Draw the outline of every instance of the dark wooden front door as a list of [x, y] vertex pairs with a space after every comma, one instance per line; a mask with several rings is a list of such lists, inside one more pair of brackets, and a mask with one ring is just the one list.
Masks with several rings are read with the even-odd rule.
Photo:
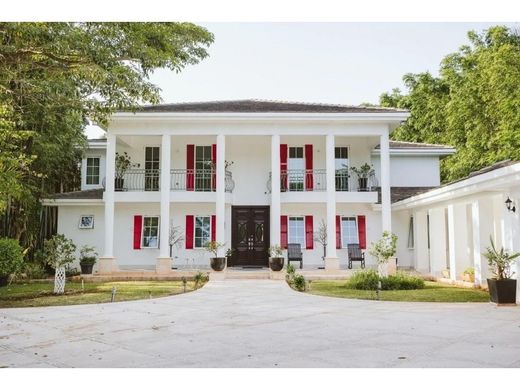
[[234, 250], [233, 255], [228, 264], [230, 266], [255, 266], [268, 267], [268, 253], [270, 232], [269, 231], [269, 206], [232, 206], [232, 247]]

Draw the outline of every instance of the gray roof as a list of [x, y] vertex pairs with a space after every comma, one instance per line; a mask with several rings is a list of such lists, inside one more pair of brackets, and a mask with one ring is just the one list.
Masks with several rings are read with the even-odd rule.
[[[420, 143], [401, 141], [392, 141], [388, 142], [391, 149], [453, 149], [453, 146], [438, 144]], [[380, 149], [380, 145], [376, 145], [375, 149]]]
[[[391, 187], [391, 204], [407, 198], [429, 191], [439, 187]], [[377, 188], [378, 194], [378, 203], [381, 204], [381, 191], [380, 187]]]
[[279, 101], [250, 99], [243, 100], [229, 100], [201, 102], [190, 102], [142, 106], [138, 111], [152, 113], [157, 112], [188, 113], [406, 113], [407, 111], [398, 109], [377, 107], [373, 106], [360, 106], [333, 104], [311, 103]]
[[94, 189], [79, 191], [70, 192], [54, 194], [48, 197], [51, 199], [102, 199], [104, 190], [102, 187], [98, 189]]

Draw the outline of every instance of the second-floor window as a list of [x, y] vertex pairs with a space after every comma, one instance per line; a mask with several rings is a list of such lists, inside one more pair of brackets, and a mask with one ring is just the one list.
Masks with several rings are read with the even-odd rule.
[[86, 184], [89, 185], [98, 185], [100, 180], [100, 158], [98, 157], [90, 157], [86, 159]]
[[349, 165], [348, 147], [335, 147], [335, 175], [336, 191], [348, 191]]
[[299, 243], [302, 249], [306, 247], [305, 242], [305, 234], [304, 217], [289, 217], [288, 232], [288, 243]]
[[212, 191], [212, 165], [211, 146], [196, 146], [195, 151], [195, 190], [200, 191]]
[[304, 153], [304, 147], [289, 147], [288, 172], [288, 183], [290, 191], [303, 191], [304, 187], [305, 168]]
[[159, 189], [160, 173], [159, 175], [160, 163], [160, 147], [145, 147], [145, 191], [158, 191]]

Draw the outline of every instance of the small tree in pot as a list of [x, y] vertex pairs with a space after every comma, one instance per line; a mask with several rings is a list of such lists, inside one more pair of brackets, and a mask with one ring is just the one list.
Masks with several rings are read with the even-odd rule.
[[494, 276], [494, 278], [488, 278], [487, 280], [491, 302], [499, 304], [516, 304], [516, 287], [517, 281], [511, 278], [513, 274], [511, 266], [515, 259], [519, 257], [520, 253], [510, 254], [502, 248], [498, 251], [491, 236], [490, 241], [491, 244], [482, 255], [487, 258], [490, 269]]
[[97, 260], [98, 253], [95, 251], [94, 247], [85, 245], [80, 249], [80, 265], [82, 274], [92, 274], [93, 267]]
[[283, 249], [280, 245], [274, 245], [269, 248], [270, 259], [269, 257], [269, 265], [271, 270], [274, 271], [280, 271], [283, 269], [284, 261], [283, 253]]
[[21, 271], [24, 263], [23, 252], [18, 241], [14, 239], [6, 238], [0, 238], [0, 287], [7, 285], [11, 274], [15, 274]]
[[210, 258], [210, 262], [211, 268], [215, 271], [223, 271], [226, 266], [226, 257], [219, 257], [219, 251], [226, 245], [215, 241], [210, 241], [206, 244], [205, 248], [207, 251], [214, 255], [214, 256]]
[[317, 242], [322, 245], [323, 249], [323, 254], [322, 259], [324, 262], [326, 257], [327, 239], [327, 227], [325, 221], [322, 219], [320, 223], [319, 227], [317, 231], [314, 235], [314, 241]]
[[368, 189], [368, 181], [370, 177], [374, 176], [375, 172], [375, 171], [372, 166], [367, 163], [366, 163], [359, 167], [360, 168], [354, 167], [350, 167], [351, 171], [355, 173], [358, 178], [358, 191], [367, 191]]
[[131, 159], [127, 152], [120, 154], [116, 152], [115, 157], [115, 191], [122, 191], [124, 186], [124, 175], [131, 167], [135, 166], [131, 161]]

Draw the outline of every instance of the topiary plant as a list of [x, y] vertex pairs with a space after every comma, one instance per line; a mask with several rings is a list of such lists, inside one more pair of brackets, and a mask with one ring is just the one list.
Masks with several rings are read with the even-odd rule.
[[24, 264], [23, 252], [17, 240], [13, 239], [6, 238], [2, 238], [0, 241], [0, 286], [7, 284], [8, 279], [11, 274], [17, 273], [21, 271]]

